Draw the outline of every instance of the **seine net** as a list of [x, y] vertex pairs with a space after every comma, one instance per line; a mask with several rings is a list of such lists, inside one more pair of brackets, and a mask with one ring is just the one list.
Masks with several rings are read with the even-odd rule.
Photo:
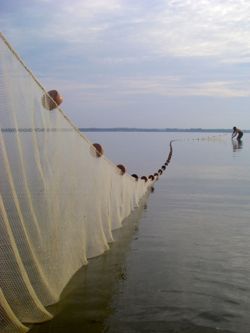
[[88, 258], [99, 255], [109, 248], [109, 244], [112, 240], [112, 230], [121, 226], [122, 221], [138, 204], [152, 181], [137, 180], [126, 173], [122, 175], [119, 169], [103, 156], [97, 158], [95, 148], [77, 129], [58, 107], [50, 111], [44, 103], [44, 89], [26, 67], [2, 35], [0, 35], [0, 181], [0, 288], [0, 332], [24, 332], [28, 329], [23, 323], [43, 322], [50, 319], [51, 315], [45, 307], [58, 301], [61, 292], [71, 277], [82, 265], [87, 264]]

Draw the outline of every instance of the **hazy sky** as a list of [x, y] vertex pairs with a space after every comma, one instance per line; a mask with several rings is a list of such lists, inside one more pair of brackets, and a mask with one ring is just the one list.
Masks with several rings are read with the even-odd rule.
[[63, 109], [79, 127], [111, 127], [115, 126], [136, 127], [179, 127], [230, 128], [235, 125], [241, 128], [250, 128], [250, 0], [70, 0], [0, 0], [0, 24], [2, 32], [44, 86], [48, 89], [58, 89], [64, 97]]

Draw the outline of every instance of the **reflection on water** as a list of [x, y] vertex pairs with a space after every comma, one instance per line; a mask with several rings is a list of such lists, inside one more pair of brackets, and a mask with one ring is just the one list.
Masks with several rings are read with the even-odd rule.
[[232, 139], [232, 142], [233, 152], [235, 152], [242, 149], [243, 147], [243, 142], [242, 140]]
[[54, 314], [54, 318], [50, 321], [40, 324], [33, 325], [32, 329], [28, 332], [35, 333], [47, 332], [66, 333], [76, 333], [80, 332], [93, 333], [102, 333], [105, 327], [105, 321], [114, 311], [112, 304], [112, 300], [118, 292], [118, 285], [127, 279], [126, 264], [125, 260], [126, 256], [130, 251], [130, 242], [137, 239], [138, 226], [141, 216], [146, 208], [145, 203], [148, 197], [148, 193], [142, 200], [140, 205], [124, 222], [122, 228], [114, 231], [114, 243], [111, 245], [111, 249], [102, 255], [90, 260], [88, 265], [83, 267], [73, 277], [62, 293], [60, 302], [52, 306], [48, 307], [49, 311]]
[[[192, 140], [198, 135], [171, 133], [91, 133], [92, 139], [103, 144], [110, 158], [116, 162], [124, 162], [131, 171], [148, 174], [160, 168], [168, 153], [170, 139], [177, 139], [173, 144], [174, 153], [170, 164], [157, 184], [147, 203], [147, 208], [142, 215], [144, 205], [130, 218], [122, 229], [117, 231], [117, 240], [106, 254], [93, 260], [76, 274], [65, 290], [59, 303], [50, 309], [56, 314], [53, 320], [44, 324], [34, 326], [31, 333], [58, 333], [73, 332], [102, 333], [191, 333], [248, 333], [250, 325], [249, 313], [250, 309], [250, 225], [249, 221], [250, 209], [250, 137], [244, 134], [244, 150], [239, 142], [231, 142], [230, 135], [215, 139]], [[239, 151], [238, 158], [233, 157]]]

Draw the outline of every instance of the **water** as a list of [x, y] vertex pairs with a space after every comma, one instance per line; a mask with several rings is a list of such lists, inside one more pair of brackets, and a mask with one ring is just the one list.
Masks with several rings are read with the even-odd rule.
[[236, 142], [232, 143], [229, 135], [213, 139], [191, 140], [198, 137], [208, 137], [204, 134], [170, 133], [87, 133], [91, 140], [102, 143], [108, 156], [116, 163], [124, 163], [128, 168], [129, 172], [147, 175], [158, 170], [165, 160], [169, 151], [169, 139], [178, 139], [173, 145], [173, 158], [166, 171], [155, 186], [155, 190], [148, 199], [125, 223], [124, 228], [115, 232], [116, 241], [107, 253], [90, 261], [89, 265], [78, 272], [66, 288], [59, 303], [49, 309], [56, 315], [53, 320], [41, 325], [35, 325], [30, 332], [87, 332], [128, 333], [155, 332], [208, 333], [221, 332], [248, 333], [250, 324], [249, 312], [250, 308], [250, 186], [250, 136], [245, 133], [241, 147]]

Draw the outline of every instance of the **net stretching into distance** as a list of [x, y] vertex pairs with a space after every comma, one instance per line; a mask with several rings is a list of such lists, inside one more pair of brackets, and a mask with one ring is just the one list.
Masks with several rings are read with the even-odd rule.
[[24, 332], [29, 329], [24, 323], [35, 323], [50, 320], [51, 314], [46, 310], [46, 306], [57, 302], [63, 289], [74, 273], [92, 257], [99, 255], [109, 248], [112, 239], [112, 230], [121, 227], [122, 222], [138, 204], [140, 200], [165, 168], [165, 165], [158, 174], [144, 179], [138, 179], [125, 173], [102, 155], [78, 130], [58, 107], [52, 110], [44, 107], [43, 97], [46, 92], [1, 34], [0, 39], [0, 161], [0, 267], [0, 332]]

